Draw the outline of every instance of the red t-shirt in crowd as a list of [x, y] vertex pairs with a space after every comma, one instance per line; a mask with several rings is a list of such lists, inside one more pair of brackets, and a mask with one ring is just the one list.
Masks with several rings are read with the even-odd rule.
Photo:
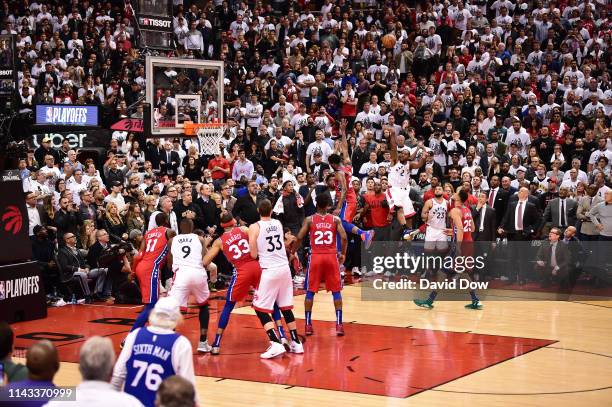
[[374, 193], [368, 193], [364, 195], [365, 202], [367, 203], [370, 208], [366, 215], [366, 224], [371, 227], [385, 227], [390, 223], [387, 219], [390, 210], [388, 206], [386, 208], [382, 206], [382, 202], [386, 200], [386, 195], [382, 192], [377, 195]]
[[216, 166], [225, 169], [230, 170], [230, 165], [227, 159], [220, 157], [218, 158], [216, 157], [209, 161], [208, 165], [208, 169], [211, 170], [211, 176], [213, 180], [225, 179], [230, 176], [222, 171], [218, 170], [213, 171], [212, 169]]

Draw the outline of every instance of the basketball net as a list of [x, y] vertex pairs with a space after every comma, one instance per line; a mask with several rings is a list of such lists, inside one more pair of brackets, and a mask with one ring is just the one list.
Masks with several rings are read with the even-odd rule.
[[206, 155], [216, 155], [220, 153], [219, 144], [225, 130], [225, 123], [207, 123], [199, 127], [196, 133], [200, 144], [200, 153]]

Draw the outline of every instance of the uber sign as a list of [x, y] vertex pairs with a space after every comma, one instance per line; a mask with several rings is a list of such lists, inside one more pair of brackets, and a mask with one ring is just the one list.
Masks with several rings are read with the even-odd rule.
[[30, 141], [34, 148], [38, 148], [41, 144], [43, 139], [48, 136], [51, 140], [51, 146], [55, 148], [61, 148], [64, 139], [67, 139], [71, 149], [82, 148], [103, 148], [109, 144], [111, 136], [111, 132], [106, 129], [96, 129], [94, 130], [87, 130], [71, 132], [53, 132], [33, 134]]

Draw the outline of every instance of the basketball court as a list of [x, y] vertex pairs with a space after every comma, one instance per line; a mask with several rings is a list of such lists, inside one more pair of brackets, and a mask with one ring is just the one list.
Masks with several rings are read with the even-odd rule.
[[[439, 301], [433, 310], [420, 309], [408, 301], [362, 301], [359, 284], [344, 287], [346, 337], [336, 337], [331, 295], [322, 293], [317, 295], [313, 315], [315, 334], [305, 339], [305, 355], [286, 355], [279, 359], [262, 361], [258, 356], [267, 346], [267, 339], [248, 301], [235, 310], [225, 335], [220, 356], [194, 354], [198, 392], [201, 404], [229, 406], [246, 403], [257, 405], [303, 405], [306, 400], [323, 405], [410, 405], [429, 406], [467, 405], [574, 406], [609, 406], [612, 401], [612, 326], [609, 321], [612, 314], [612, 303], [608, 301], [573, 302], [547, 301], [488, 301], [482, 311], [465, 310], [461, 301]], [[47, 319], [14, 324], [17, 357], [36, 340], [46, 338], [52, 340], [59, 350], [62, 365], [55, 382], [62, 385], [77, 385], [80, 380], [77, 363], [79, 347], [91, 335], [111, 337], [118, 353], [120, 343], [140, 310], [140, 306], [104, 305], [69, 305], [61, 308], [51, 308]], [[197, 309], [187, 312], [179, 331], [190, 339], [195, 350], [198, 330]], [[216, 328], [218, 314], [223, 306], [224, 291], [213, 296], [209, 337]], [[303, 316], [303, 294], [296, 295], [296, 316]], [[303, 320], [298, 320], [299, 331], [303, 332]]]
[[[239, 405], [266, 406], [342, 405], [363, 406], [605, 406], [612, 404], [612, 292], [601, 294], [601, 301], [551, 301], [555, 297], [543, 295], [539, 301], [520, 301], [521, 289], [505, 288], [495, 301], [489, 293], [483, 311], [465, 310], [461, 301], [439, 301], [433, 310], [420, 309], [410, 301], [364, 301], [359, 283], [347, 285], [343, 291], [345, 337], [336, 337], [332, 294], [320, 292], [316, 297], [313, 315], [315, 335], [305, 338], [304, 355], [289, 354], [275, 360], [260, 360], [259, 355], [268, 347], [268, 340], [248, 301], [236, 307], [224, 337], [220, 356], [193, 354], [200, 405], [231, 406]], [[187, 129], [198, 134], [199, 146], [214, 150], [222, 134], [223, 113], [223, 64], [213, 61], [147, 58], [147, 102], [153, 106], [148, 125], [152, 137], [183, 137]], [[23, 361], [26, 349], [39, 339], [49, 339], [57, 346], [62, 364], [55, 381], [57, 385], [76, 385], [81, 381], [77, 363], [80, 346], [91, 336], [102, 335], [111, 338], [117, 352], [142, 306], [93, 304], [51, 308], [46, 319], [13, 324], [17, 359]], [[195, 349], [198, 337], [198, 310], [190, 309], [178, 331], [188, 337]], [[226, 292], [221, 291], [212, 296], [209, 339], [213, 338]], [[304, 292], [296, 291], [295, 316], [303, 317]], [[303, 333], [305, 321], [298, 319], [298, 330]], [[193, 82], [201, 85], [199, 92], [192, 87]], [[204, 131], [212, 122], [212, 131]]]

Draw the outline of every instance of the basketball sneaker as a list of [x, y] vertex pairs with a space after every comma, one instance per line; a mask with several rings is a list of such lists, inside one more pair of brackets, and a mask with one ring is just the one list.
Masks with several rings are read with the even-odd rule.
[[290, 343], [288, 339], [284, 337], [282, 338], [281, 339], [281, 343], [287, 352], [288, 351], [290, 350]]
[[468, 309], [479, 310], [483, 308], [483, 305], [479, 302], [481, 301], [475, 300], [477, 301], [473, 301], [469, 304], [465, 305], [465, 308]]
[[336, 335], [339, 336], [344, 336], [345, 334], [343, 326], [343, 324], [336, 324]]
[[305, 327], [305, 334], [308, 336], [313, 335], [314, 331], [313, 330], [313, 326], [311, 324], [307, 324]]
[[417, 306], [429, 309], [431, 309], [434, 307], [432, 301], [428, 299], [426, 300], [422, 300], [416, 299], [412, 301], [417, 305]]
[[289, 352], [292, 353], [299, 354], [303, 354], [304, 352], [303, 344], [302, 343], [292, 342], [290, 344], [290, 348]]
[[365, 244], [365, 249], [369, 249], [373, 240], [375, 232], [373, 231], [375, 230], [368, 230], [370, 231], [365, 231], [361, 236]]
[[212, 347], [209, 345], [207, 341], [202, 342], [201, 340], [198, 344], [197, 348], [197, 352], [202, 353], [208, 353], [212, 351]]
[[218, 346], [213, 346], [210, 351], [211, 355], [215, 355], [215, 356], [220, 354], [220, 347]]
[[281, 355], [286, 352], [284, 347], [281, 343], [275, 342], [270, 342], [270, 345], [268, 349], [263, 353], [259, 356], [263, 359], [270, 359]]
[[351, 271], [354, 276], [361, 276], [361, 272], [359, 268], [357, 267], [353, 267]]

